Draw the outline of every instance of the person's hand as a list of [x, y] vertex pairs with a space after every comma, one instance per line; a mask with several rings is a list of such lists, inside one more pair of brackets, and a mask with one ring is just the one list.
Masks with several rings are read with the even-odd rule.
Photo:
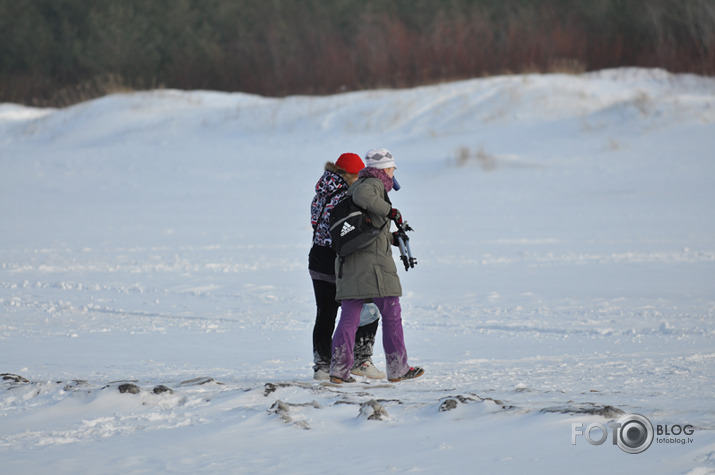
[[398, 209], [392, 208], [388, 214], [388, 218], [392, 220], [397, 224], [402, 224], [402, 218], [400, 213]]
[[399, 243], [398, 238], [399, 233], [396, 231], [394, 232], [392, 232], [392, 245], [398, 247], [399, 247]]

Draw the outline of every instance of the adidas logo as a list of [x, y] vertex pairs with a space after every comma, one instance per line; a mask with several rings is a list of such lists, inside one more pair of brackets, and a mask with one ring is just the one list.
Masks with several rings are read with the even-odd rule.
[[347, 222], [344, 222], [344, 223], [341, 229], [340, 236], [342, 237], [344, 236], [355, 229], [356, 228]]

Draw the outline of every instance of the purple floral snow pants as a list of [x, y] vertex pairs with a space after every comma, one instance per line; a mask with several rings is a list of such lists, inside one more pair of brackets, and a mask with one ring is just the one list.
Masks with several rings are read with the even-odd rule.
[[[383, 298], [373, 298], [374, 302], [379, 309], [382, 317], [382, 329], [383, 347], [385, 353], [388, 379], [402, 377], [409, 369], [403, 333], [399, 297], [385, 297]], [[332, 356], [330, 374], [343, 379], [347, 379], [353, 366], [353, 350], [355, 335], [359, 325], [360, 315], [364, 300], [360, 299], [346, 299], [341, 302], [341, 316], [333, 337]]]

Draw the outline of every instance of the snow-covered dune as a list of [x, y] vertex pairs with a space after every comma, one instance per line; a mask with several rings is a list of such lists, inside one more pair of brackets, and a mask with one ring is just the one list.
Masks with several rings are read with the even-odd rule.
[[[485, 78], [403, 90], [363, 91], [323, 97], [265, 98], [243, 94], [166, 90], [113, 95], [64, 109], [39, 109], [0, 103], [0, 451], [3, 473], [130, 473], [134, 472], [347, 473], [421, 471], [427, 473], [594, 473], [609, 468], [647, 473], [714, 473], [715, 461], [715, 79], [640, 69], [619, 69], [581, 75], [532, 75]], [[426, 376], [408, 383], [366, 382], [340, 388], [312, 381], [311, 339], [314, 305], [306, 261], [310, 243], [309, 204], [324, 163], [349, 150], [359, 154], [377, 145], [393, 151], [402, 189], [391, 198], [414, 229], [411, 244], [419, 265], [402, 275], [405, 335], [411, 362], [426, 367]], [[652, 421], [655, 439], [647, 450], [634, 456], [612, 444], [612, 422], [637, 413]], [[592, 423], [608, 427], [608, 440], [595, 446], [582, 434]], [[384, 365], [382, 348], [376, 348], [375, 364]], [[596, 425], [590, 439], [601, 438]]]

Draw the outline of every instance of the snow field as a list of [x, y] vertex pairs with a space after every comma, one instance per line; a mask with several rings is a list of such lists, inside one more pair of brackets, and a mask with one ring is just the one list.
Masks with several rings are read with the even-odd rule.
[[[647, 473], [713, 473], [715, 469], [715, 411], [712, 403], [715, 349], [715, 186], [715, 81], [656, 70], [622, 69], [577, 76], [537, 75], [488, 78], [412, 89], [277, 99], [202, 91], [156, 91], [110, 96], [59, 111], [0, 104], [0, 374], [0, 451], [6, 473], [232, 472], [241, 473], [405, 472], [596, 473], [607, 467]], [[407, 383], [366, 382], [338, 388], [311, 380], [311, 343], [314, 303], [306, 267], [310, 236], [308, 206], [323, 164], [348, 150], [359, 154], [380, 144], [395, 154], [402, 189], [391, 198], [415, 230], [410, 244], [419, 264], [406, 273], [401, 268], [403, 316], [410, 363], [426, 367], [425, 377]], [[608, 423], [627, 413], [642, 413], [655, 424], [693, 424], [693, 443], [654, 442], [647, 451], [633, 456], [608, 443], [594, 447], [582, 437], [571, 443], [572, 423]], [[385, 365], [379, 343], [374, 362]]]

